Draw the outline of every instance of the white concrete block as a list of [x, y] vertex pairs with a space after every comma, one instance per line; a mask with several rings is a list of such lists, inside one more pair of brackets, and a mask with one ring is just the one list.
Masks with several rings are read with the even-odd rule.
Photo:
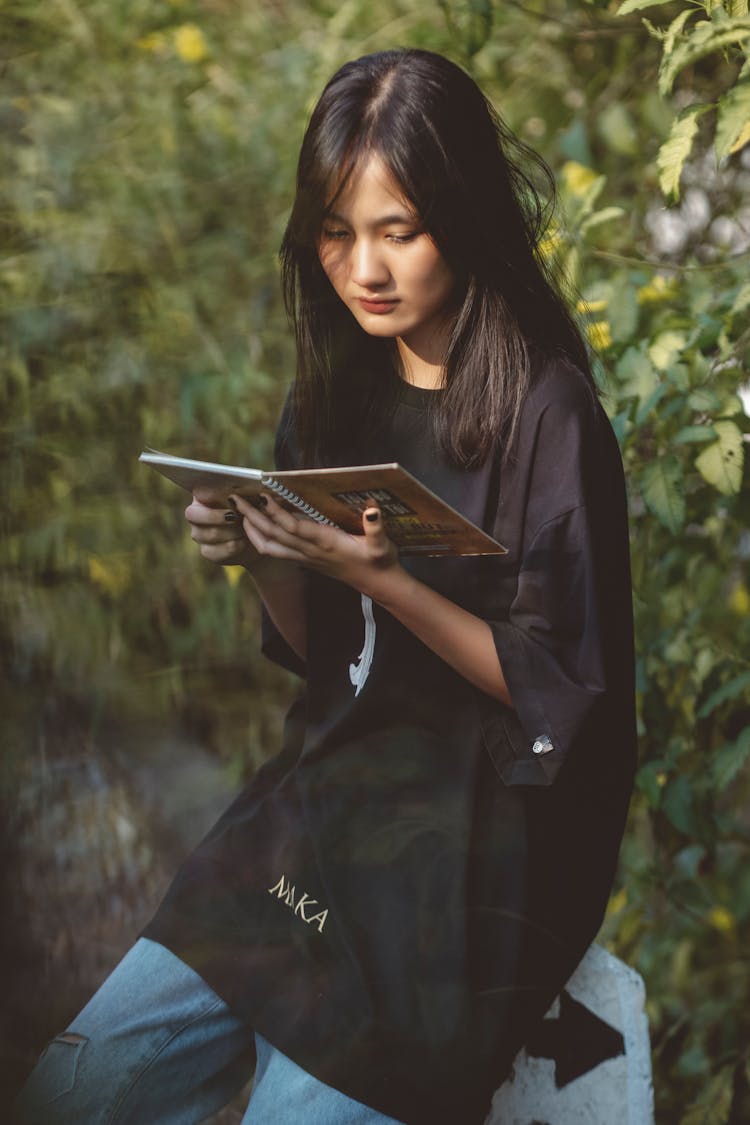
[[598, 945], [592, 945], [560, 996], [551, 1007], [536, 1036], [516, 1058], [513, 1074], [495, 1095], [486, 1125], [653, 1125], [654, 1113], [649, 1034], [645, 1006], [645, 989], [641, 976]]

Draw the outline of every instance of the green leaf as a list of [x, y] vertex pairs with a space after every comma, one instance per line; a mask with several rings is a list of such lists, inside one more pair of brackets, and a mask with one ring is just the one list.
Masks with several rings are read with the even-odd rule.
[[646, 795], [652, 808], [658, 807], [661, 799], [663, 786], [666, 779], [666, 763], [660, 760], [645, 763], [638, 771], [636, 778], [636, 787]]
[[647, 398], [654, 390], [659, 380], [658, 375], [649, 357], [641, 349], [630, 347], [623, 355], [617, 364], [617, 376], [623, 386], [623, 394], [635, 396], [640, 400]]
[[646, 466], [642, 473], [642, 493], [645, 502], [656, 518], [674, 534], [680, 533], [685, 521], [685, 500], [681, 488], [683, 477], [681, 464], [674, 455], [670, 454], [659, 458]]
[[747, 308], [750, 307], [750, 282], [747, 282], [739, 288], [731, 307], [730, 314], [733, 316]]
[[715, 143], [717, 161], [731, 153], [735, 144], [750, 126], [750, 80], [734, 85], [719, 101]]
[[706, 851], [705, 847], [699, 844], [691, 844], [680, 850], [674, 858], [674, 869], [687, 879], [694, 880], [698, 877], [700, 865], [706, 856]]
[[690, 384], [690, 375], [689, 368], [683, 363], [677, 362], [670, 364], [667, 368], [665, 373], [670, 383], [679, 390], [685, 392], [689, 390]]
[[710, 1060], [701, 1044], [692, 1044], [680, 1057], [678, 1061], [678, 1073], [683, 1076], [692, 1077], [709, 1075], [711, 1068]]
[[617, 413], [615, 416], [610, 419], [612, 427], [615, 433], [619, 445], [622, 449], [628, 431], [630, 410], [626, 409]]
[[620, 100], [616, 100], [603, 107], [597, 118], [597, 131], [608, 148], [613, 151], [622, 155], [633, 156], [639, 152], [639, 136], [629, 107]]
[[706, 481], [716, 487], [719, 492], [725, 495], [735, 494], [740, 491], [742, 480], [744, 448], [742, 432], [734, 422], [726, 420], [715, 422], [715, 428], [719, 436], [718, 440], [707, 447], [695, 461], [696, 467]]
[[702, 104], [697, 106], [692, 106], [680, 114], [674, 121], [669, 137], [660, 147], [657, 157], [657, 166], [661, 190], [666, 197], [675, 200], [679, 199], [679, 183], [682, 169], [692, 149], [693, 143], [698, 130], [698, 121], [701, 115], [706, 112], [709, 106]]
[[688, 405], [694, 410], [701, 413], [710, 413], [718, 409], [721, 403], [721, 399], [712, 389], [705, 387], [699, 387], [691, 393], [688, 399]]
[[695, 13], [695, 9], [688, 7], [675, 18], [669, 26], [664, 36], [663, 49], [664, 56], [668, 56], [673, 51], [675, 43], [678, 37], [683, 31], [684, 27], [687, 22]]
[[750, 727], [746, 727], [734, 743], [726, 744], [717, 752], [712, 764], [712, 776], [717, 790], [722, 791], [732, 782], [750, 759]]
[[692, 30], [689, 36], [677, 44], [671, 53], [663, 57], [660, 69], [658, 87], [663, 97], [670, 93], [678, 74], [684, 69], [706, 55], [724, 50], [730, 46], [743, 43], [750, 35], [750, 20], [746, 16], [727, 20], [718, 25], [706, 20], [698, 22]]
[[581, 233], [585, 233], [595, 227], [621, 217], [625, 214], [625, 210], [621, 207], [617, 206], [611, 206], [591, 214], [580, 226]]
[[658, 6], [663, 6], [667, 0], [624, 0], [624, 2], [618, 10], [616, 14], [620, 16], [631, 14], [632, 12], [644, 10], [651, 7]]
[[486, 43], [492, 31], [493, 17], [493, 8], [491, 0], [469, 0], [469, 18], [466, 33], [466, 47], [469, 57], [473, 57]]
[[720, 418], [726, 418], [743, 413], [743, 408], [742, 401], [738, 395], [730, 394], [722, 401], [717, 413]]
[[626, 274], [614, 278], [611, 284], [607, 286], [608, 294], [607, 318], [610, 324], [613, 341], [622, 345], [634, 339], [640, 339], [641, 334], [638, 330], [639, 314], [639, 308], [637, 298], [637, 291], [630, 278]]
[[642, 425], [645, 420], [651, 413], [665, 395], [669, 392], [670, 388], [667, 383], [660, 383], [655, 389], [647, 398], [640, 403], [636, 415], [635, 421], [637, 426]]
[[701, 706], [697, 713], [699, 718], [705, 718], [723, 703], [739, 696], [746, 688], [750, 688], [750, 672], [745, 672], [735, 677], [714, 691]]
[[663, 43], [666, 36], [666, 31], [658, 27], [650, 20], [646, 16], [642, 17], [642, 22], [650, 36], [658, 41]]
[[675, 828], [689, 835], [693, 833], [693, 793], [690, 780], [685, 775], [678, 775], [675, 779], [668, 783], [663, 795], [662, 808]]
[[671, 331], [667, 331], [659, 334], [648, 348], [648, 355], [655, 368], [660, 371], [665, 371], [675, 360], [685, 346], [687, 340], [683, 334]]
[[678, 432], [672, 439], [673, 444], [680, 444], [705, 442], [713, 439], [717, 436], [715, 428], [710, 425], [690, 425], [682, 428]]

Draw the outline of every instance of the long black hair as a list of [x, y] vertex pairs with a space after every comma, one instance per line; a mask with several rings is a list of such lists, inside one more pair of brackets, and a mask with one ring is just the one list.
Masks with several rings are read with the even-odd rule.
[[454, 464], [468, 469], [479, 467], [493, 450], [509, 451], [532, 376], [532, 351], [565, 355], [591, 379], [586, 347], [538, 247], [548, 225], [555, 196], [554, 179], [544, 160], [516, 138], [465, 71], [442, 56], [415, 48], [369, 54], [342, 67], [329, 81], [314, 110], [303, 140], [298, 166], [296, 198], [281, 248], [283, 295], [297, 335], [298, 369], [293, 398], [296, 434], [305, 460], [330, 464], [346, 454], [359, 427], [372, 424], [379, 395], [376, 375], [392, 342], [368, 336], [338, 298], [320, 264], [317, 247], [324, 217], [356, 168], [374, 154], [384, 162], [457, 278], [460, 297], [445, 358], [445, 392], [435, 398], [434, 422], [440, 447]]

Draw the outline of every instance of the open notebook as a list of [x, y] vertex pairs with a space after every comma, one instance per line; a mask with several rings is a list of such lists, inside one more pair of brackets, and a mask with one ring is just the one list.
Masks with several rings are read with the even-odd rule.
[[366, 507], [376, 505], [381, 511], [386, 532], [403, 554], [450, 556], [506, 554], [505, 548], [472, 523], [396, 463], [362, 466], [267, 472], [262, 470], [187, 459], [147, 449], [138, 458], [190, 492], [199, 487], [210, 488], [219, 498], [226, 499], [233, 493], [251, 498], [265, 491], [275, 494], [288, 506], [317, 521], [337, 526], [351, 533], [362, 533], [361, 516]]

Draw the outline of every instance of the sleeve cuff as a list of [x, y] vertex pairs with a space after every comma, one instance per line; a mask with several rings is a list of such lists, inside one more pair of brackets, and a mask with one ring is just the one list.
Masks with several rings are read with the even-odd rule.
[[573, 742], [601, 691], [582, 687], [568, 678], [552, 655], [509, 622], [490, 622], [503, 673], [513, 704], [512, 709], [484, 695], [480, 709], [483, 741], [501, 778], [508, 786], [523, 785], [549, 786], [553, 783], [566, 759]]

